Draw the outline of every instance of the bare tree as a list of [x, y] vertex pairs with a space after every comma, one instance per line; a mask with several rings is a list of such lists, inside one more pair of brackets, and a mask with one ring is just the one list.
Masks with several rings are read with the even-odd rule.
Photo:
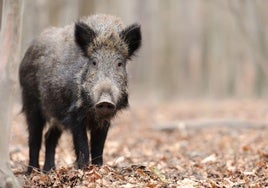
[[13, 103], [14, 97], [11, 95], [15, 88], [17, 77], [17, 72], [19, 56], [20, 45], [21, 25], [23, 5], [23, 0], [4, 0], [3, 3], [2, 19], [2, 23], [0, 37], [0, 92], [0, 134], [1, 132], [0, 141], [0, 187], [20, 187], [15, 177], [11, 171], [9, 163], [9, 150], [8, 150], [11, 119], [12, 101]]

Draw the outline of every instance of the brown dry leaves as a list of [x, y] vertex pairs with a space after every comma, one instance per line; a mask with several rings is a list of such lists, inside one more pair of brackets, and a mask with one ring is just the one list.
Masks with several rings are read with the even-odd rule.
[[168, 182], [162, 177], [163, 175], [155, 171], [155, 169], [151, 170], [144, 166], [139, 166], [133, 165], [129, 167], [117, 169], [106, 165], [101, 167], [90, 166], [82, 170], [76, 170], [72, 168], [61, 168], [48, 174], [38, 173], [34, 173], [30, 176], [25, 178], [24, 187], [86, 187], [135, 187], [139, 186], [142, 187], [148, 187], [153, 188], [167, 185]]
[[[105, 166], [100, 167], [90, 166], [83, 170], [75, 170], [69, 162], [74, 160], [74, 155], [70, 143], [69, 135], [65, 134], [61, 140], [56, 157], [57, 170], [47, 174], [37, 172], [28, 177], [21, 174], [26, 170], [27, 158], [27, 136], [21, 134], [20, 126], [15, 127], [13, 131], [14, 138], [11, 148], [12, 167], [15, 173], [24, 180], [24, 187], [142, 187], [218, 187], [251, 187], [255, 188], [268, 187], [268, 128], [267, 124], [268, 116], [268, 104], [266, 108], [265, 101], [228, 101], [212, 103], [191, 101], [189, 102], [155, 105], [137, 105], [132, 107], [130, 111], [122, 114], [115, 120], [109, 134], [104, 153]], [[229, 119], [218, 124], [215, 120], [215, 125], [204, 126], [204, 119], [218, 119]], [[263, 126], [254, 127], [254, 123], [249, 126], [243, 127], [242, 121], [261, 122]], [[229, 123], [231, 119], [242, 120], [237, 125], [227, 126], [223, 123]], [[171, 121], [179, 125], [166, 130], [156, 126], [169, 126]], [[188, 126], [184, 122], [195, 120], [195, 127]], [[41, 155], [41, 165], [43, 161], [43, 149]], [[202, 122], [198, 127], [198, 121]]]

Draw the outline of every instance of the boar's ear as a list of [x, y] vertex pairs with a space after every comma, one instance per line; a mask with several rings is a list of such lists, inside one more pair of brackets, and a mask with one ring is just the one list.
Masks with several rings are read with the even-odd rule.
[[120, 36], [126, 43], [128, 47], [128, 58], [132, 58], [131, 57], [137, 49], [138, 50], [141, 45], [141, 41], [142, 39], [140, 25], [136, 24], [134, 24], [129, 26], [122, 31], [121, 30]]
[[89, 26], [84, 23], [80, 22], [77, 22], [75, 25], [75, 30], [74, 34], [75, 36], [75, 40], [78, 45], [82, 50], [86, 55], [87, 53], [87, 49], [89, 45], [93, 40], [95, 38], [96, 34]]

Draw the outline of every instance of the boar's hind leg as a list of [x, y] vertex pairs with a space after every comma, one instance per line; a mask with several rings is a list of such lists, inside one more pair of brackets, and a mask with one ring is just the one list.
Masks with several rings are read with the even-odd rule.
[[89, 148], [88, 144], [87, 131], [86, 127], [78, 124], [79, 125], [74, 125], [76, 126], [72, 128], [72, 133], [73, 141], [75, 152], [77, 158], [76, 160], [77, 166], [80, 170], [81, 169], [87, 165], [88, 165], [89, 161]]
[[45, 137], [45, 149], [46, 147], [45, 156], [45, 160], [44, 169], [43, 167], [44, 172], [47, 172], [54, 168], [55, 168], [55, 150], [58, 143], [58, 141], [62, 133], [62, 130], [56, 126], [53, 126], [46, 132]]
[[26, 174], [30, 174], [32, 172], [33, 168], [38, 168], [39, 170], [39, 152], [41, 147], [42, 139], [42, 134], [43, 128], [45, 124], [45, 120], [42, 115], [38, 103], [31, 101], [28, 104], [26, 99], [24, 97], [24, 101], [23, 108], [25, 112], [28, 126], [28, 130], [29, 136], [28, 140], [29, 148], [29, 164], [28, 169]]
[[92, 164], [100, 166], [103, 164], [103, 150], [105, 142], [110, 124], [110, 122], [105, 122], [105, 125], [104, 125], [100, 127], [96, 126], [96, 128], [92, 129], [91, 132], [91, 154]]

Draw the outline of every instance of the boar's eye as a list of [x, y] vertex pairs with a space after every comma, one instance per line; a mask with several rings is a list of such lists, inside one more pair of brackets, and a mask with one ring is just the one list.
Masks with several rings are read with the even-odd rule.
[[120, 62], [116, 65], [118, 65], [118, 67], [120, 67], [124, 64]]
[[95, 67], [97, 65], [96, 61], [92, 61], [92, 63]]

